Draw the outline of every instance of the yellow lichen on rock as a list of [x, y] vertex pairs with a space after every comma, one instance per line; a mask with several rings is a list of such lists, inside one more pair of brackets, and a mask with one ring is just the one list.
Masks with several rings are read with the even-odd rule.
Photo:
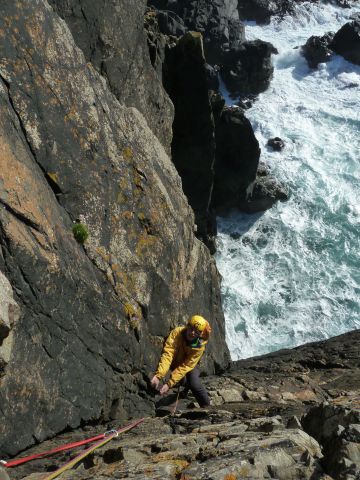
[[131, 147], [129, 146], [128, 146], [124, 148], [123, 147], [122, 154], [125, 160], [130, 161], [133, 157], [133, 151]]
[[138, 257], [143, 257], [149, 250], [155, 246], [157, 242], [157, 238], [156, 237], [152, 235], [148, 235], [147, 233], [142, 233], [144, 234], [141, 234], [136, 247], [135, 252]]

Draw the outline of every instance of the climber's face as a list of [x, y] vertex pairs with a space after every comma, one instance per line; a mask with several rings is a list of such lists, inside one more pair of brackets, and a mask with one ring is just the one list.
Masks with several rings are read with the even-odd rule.
[[195, 328], [191, 326], [188, 326], [186, 330], [186, 332], [187, 340], [191, 341], [197, 338], [200, 338], [202, 333]]

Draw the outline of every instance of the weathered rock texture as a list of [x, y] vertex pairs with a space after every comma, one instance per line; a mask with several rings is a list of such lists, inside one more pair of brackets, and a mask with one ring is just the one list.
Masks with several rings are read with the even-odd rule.
[[216, 208], [223, 207], [239, 207], [241, 202], [246, 201], [247, 197], [246, 191], [249, 185], [255, 181], [259, 162], [260, 152], [259, 144], [255, 136], [250, 123], [240, 108], [236, 107], [224, 107], [220, 110], [217, 109], [216, 103], [214, 106], [214, 115], [216, 123], [216, 175], [213, 198], [213, 204]]
[[329, 60], [334, 52], [342, 56], [347, 60], [353, 63], [360, 65], [360, 19], [356, 17], [356, 18], [342, 26], [336, 33], [330, 32], [321, 37], [315, 36], [310, 37], [302, 48], [302, 52], [311, 68], [317, 68], [318, 64]]
[[251, 94], [256, 95], [266, 90], [269, 86], [274, 70], [271, 58], [272, 54], [278, 52], [271, 43], [260, 40], [243, 42], [239, 48], [229, 51], [226, 55], [221, 70], [221, 75], [230, 94], [234, 98]]
[[20, 315], [20, 309], [16, 302], [14, 301], [12, 288], [8, 280], [0, 271], [0, 376], [8, 362], [9, 362], [13, 345], [13, 331]]
[[[187, 30], [197, 31], [203, 34], [204, 40], [205, 55], [207, 60], [210, 64], [217, 64], [222, 63], [224, 55], [229, 49], [239, 47], [241, 43], [245, 39], [244, 32], [244, 27], [242, 23], [239, 19], [238, 6], [238, 0], [148, 0], [148, 4], [165, 11], [161, 15], [166, 15], [173, 19], [176, 14], [176, 19], [180, 18], [182, 23]], [[170, 33], [174, 34], [174, 30], [169, 30], [162, 20], [160, 23], [163, 33], [169, 34]]]
[[254, 20], [259, 23], [268, 23], [273, 15], [282, 15], [288, 12], [293, 11], [295, 2], [291, 0], [272, 1], [262, 0], [238, 0], [238, 5], [239, 15], [242, 20]]
[[143, 27], [143, 16], [147, 0], [116, 0], [111, 2], [105, 1], [81, 0], [48, 0], [54, 9], [66, 22], [70, 29], [76, 44], [83, 52], [87, 61], [91, 62], [97, 71], [106, 79], [110, 89], [123, 104], [135, 107], [144, 115], [150, 127], [169, 152], [172, 135], [171, 126], [173, 114], [173, 107], [162, 87], [161, 78], [159, 79], [151, 66], [147, 52], [147, 45], [145, 33]]
[[329, 46], [335, 34], [329, 32], [321, 37], [317, 36], [313, 36], [308, 39], [306, 43], [302, 48], [302, 52], [307, 61], [310, 68], [317, 68], [318, 64], [328, 61], [333, 53]]
[[359, 18], [346, 24], [336, 33], [330, 46], [336, 53], [343, 56], [347, 60], [353, 63], [360, 65], [360, 18]]
[[[359, 474], [360, 423], [360, 330], [330, 340], [243, 361], [237, 362], [233, 369], [220, 377], [207, 377], [205, 381], [214, 405], [206, 410], [188, 408], [190, 399], [180, 401], [175, 417], [159, 418], [147, 418], [144, 423], [128, 434], [115, 440], [92, 455], [76, 469], [64, 474], [65, 479], [104, 479], [113, 478], [205, 480], [264, 479], [292, 480], [297, 479], [320, 480], [357, 479]], [[13, 479], [40, 480], [45, 470], [51, 470], [65, 462], [67, 456], [63, 454], [57, 457], [37, 461], [15, 470]], [[86, 431], [68, 434], [37, 447], [34, 451], [39, 452], [69, 441], [90, 436], [93, 432]], [[158, 414], [170, 412], [171, 408], [158, 408]], [[94, 431], [99, 432], [116, 424], [112, 424]]]
[[[99, 73], [76, 45], [70, 29], [45, 0], [20, 0], [16, 2], [2, 2], [0, 6], [0, 170], [2, 174], [0, 184], [0, 269], [12, 287], [14, 299], [22, 313], [13, 330], [11, 355], [0, 380], [0, 413], [5, 422], [0, 423], [0, 455], [11, 454], [67, 428], [73, 428], [85, 422], [151, 412], [153, 407], [146, 389], [148, 376], [153, 371], [165, 334], [195, 311], [210, 319], [214, 333], [204, 366], [209, 372], [225, 366], [228, 361], [216, 268], [206, 248], [194, 236], [193, 214], [182, 192], [180, 179], [170, 159], [138, 110], [121, 105]], [[84, 245], [78, 244], [72, 234], [73, 222], [77, 219], [88, 226], [89, 238]], [[11, 291], [4, 297], [12, 302]]]

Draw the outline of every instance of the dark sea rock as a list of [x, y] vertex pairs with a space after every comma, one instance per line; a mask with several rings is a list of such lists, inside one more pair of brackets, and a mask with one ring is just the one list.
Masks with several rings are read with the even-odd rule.
[[161, 33], [165, 35], [169, 35], [178, 37], [183, 36], [186, 32], [186, 28], [183, 21], [179, 16], [172, 12], [166, 11], [158, 11], [157, 16], [158, 25]]
[[[160, 10], [165, 10], [166, 14], [171, 15], [175, 14], [180, 17], [188, 30], [201, 32], [204, 38], [204, 44], [205, 54], [207, 62], [213, 65], [222, 63], [224, 55], [229, 49], [238, 48], [245, 38], [244, 31], [244, 27], [239, 19], [238, 6], [238, 0], [148, 0], [148, 4]], [[165, 28], [164, 33], [168, 32]]]
[[249, 192], [248, 197], [240, 202], [239, 207], [242, 211], [249, 213], [255, 213], [267, 210], [273, 206], [276, 202], [289, 200], [288, 193], [286, 188], [271, 174], [264, 175], [257, 175], [256, 180], [253, 185], [253, 188]]
[[164, 85], [175, 106], [175, 116], [173, 127], [172, 159], [182, 179], [183, 189], [195, 214], [195, 220], [198, 228], [196, 234], [214, 252], [214, 245], [215, 219], [210, 210], [210, 205], [214, 179], [215, 143], [214, 123], [208, 94], [207, 73], [201, 33], [189, 32], [178, 41], [174, 48], [168, 50], [166, 61], [166, 74], [164, 78]]
[[278, 52], [271, 43], [260, 40], [243, 42], [239, 49], [229, 51], [225, 56], [224, 62], [221, 68], [221, 75], [228, 90], [233, 98], [251, 94], [257, 94], [266, 90], [270, 83], [274, 69], [272, 64], [271, 55]]
[[360, 19], [356, 19], [344, 25], [335, 35], [330, 45], [330, 47], [333, 51], [342, 56], [347, 60], [360, 66]]
[[302, 48], [302, 52], [307, 61], [310, 68], [317, 68], [319, 63], [323, 63], [328, 61], [333, 53], [330, 47], [332, 41], [335, 33], [329, 32], [324, 35], [320, 37], [318, 36], [313, 36], [308, 39], [306, 43]]
[[[80, 49], [76, 24], [71, 29], [45, 1], [20, 1], [0, 3], [0, 32], [8, 32], [1, 36], [0, 85], [1, 180], [0, 185], [0, 279], [5, 288], [1, 312], [0, 411], [4, 420], [0, 424], [0, 457], [15, 453], [60, 432], [86, 423], [147, 414], [154, 411], [153, 399], [148, 389], [148, 377], [155, 368], [164, 337], [172, 326], [182, 322], [196, 311], [208, 318], [213, 327], [213, 336], [202, 368], [209, 373], [225, 368], [229, 360], [225, 339], [218, 273], [207, 248], [194, 237], [194, 217], [183, 193], [180, 179], [163, 146], [148, 125], [144, 116], [119, 95], [120, 102], [109, 87], [109, 72], [116, 64], [107, 63], [105, 79]], [[139, 61], [130, 47], [127, 70], [132, 88], [145, 88], [148, 76], [137, 68], [130, 74], [129, 64]], [[77, 243], [71, 231], [76, 219], [87, 226], [89, 237], [85, 244]], [[93, 4], [94, 27], [108, 22], [108, 10]], [[136, 12], [135, 26], [143, 21], [143, 12], [125, 8], [124, 20]], [[116, 35], [124, 33], [124, 42], [117, 44], [129, 47], [127, 25], [116, 30]], [[162, 132], [171, 132], [171, 116], [165, 115]], [[149, 81], [147, 89], [159, 88]]]
[[212, 100], [216, 129], [216, 151], [215, 180], [212, 203], [215, 208], [238, 206], [240, 201], [246, 197], [246, 191], [249, 185], [255, 180], [260, 154], [260, 150], [258, 142], [254, 135], [252, 127], [249, 121], [245, 116], [243, 110], [238, 107], [223, 107], [223, 103], [219, 95], [214, 95]]
[[272, 1], [262, 0], [238, 0], [238, 7], [240, 18], [243, 20], [254, 20], [260, 24], [268, 23], [273, 15], [282, 15], [289, 12], [293, 11], [295, 3], [293, 0]]
[[285, 142], [280, 138], [279, 137], [275, 137], [268, 140], [267, 145], [275, 151], [281, 151], [283, 150], [285, 146]]

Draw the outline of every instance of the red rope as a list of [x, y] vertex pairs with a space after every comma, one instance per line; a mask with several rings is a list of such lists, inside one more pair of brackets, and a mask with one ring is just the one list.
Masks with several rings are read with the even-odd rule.
[[6, 461], [2, 461], [1, 463], [4, 467], [8, 468], [15, 467], [24, 463], [53, 454], [59, 452], [72, 449], [79, 446], [85, 445], [92, 442], [105, 438], [107, 436], [106, 432], [95, 437], [61, 446], [48, 451], [21, 458], [16, 460]]

